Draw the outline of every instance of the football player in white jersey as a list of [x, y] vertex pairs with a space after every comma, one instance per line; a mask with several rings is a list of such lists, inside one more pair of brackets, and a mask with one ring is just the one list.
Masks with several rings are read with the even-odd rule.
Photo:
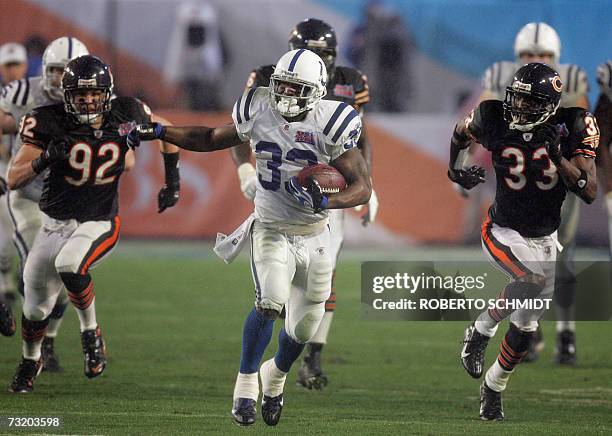
[[[484, 72], [483, 83], [484, 90], [479, 100], [504, 100], [506, 88], [511, 83], [515, 73], [522, 65], [533, 62], [541, 62], [549, 65], [558, 72], [564, 87], [559, 107], [578, 107], [589, 110], [588, 90], [588, 79], [585, 70], [576, 65], [559, 63], [561, 52], [561, 42], [557, 33], [551, 26], [543, 22], [531, 22], [522, 27], [515, 37], [514, 47], [515, 61], [502, 61], [494, 63]], [[557, 363], [574, 365], [576, 361], [574, 309], [575, 286], [574, 281], [575, 275], [573, 261], [574, 257], [575, 239], [580, 211], [580, 203], [576, 195], [569, 193], [564, 202], [562, 212], [562, 221], [558, 231], [559, 241], [564, 248], [557, 258], [557, 266], [555, 290], [555, 297], [557, 320], [557, 346], [555, 359]], [[524, 361], [535, 361], [545, 344], [539, 328]]]
[[[12, 336], [17, 328], [10, 305], [15, 296], [13, 292], [14, 288], [11, 271], [12, 267], [12, 260], [15, 254], [15, 249], [12, 243], [13, 225], [10, 218], [6, 198], [0, 198], [0, 334], [7, 336]], [[10, 42], [0, 46], [0, 78], [3, 86], [0, 96], [4, 95], [8, 90], [4, 86], [14, 81], [22, 79], [26, 74], [28, 66], [26, 49], [22, 44]], [[4, 120], [0, 111], [0, 197], [4, 195], [7, 190], [5, 179], [13, 140], [14, 136], [5, 132], [3, 128]]]
[[[56, 39], [49, 44], [42, 55], [42, 76], [21, 79], [10, 83], [0, 98], [0, 115], [6, 124], [4, 131], [12, 134], [12, 156], [16, 155], [22, 145], [20, 137], [16, 134], [22, 117], [37, 107], [55, 104], [63, 101], [63, 94], [60, 85], [61, 77], [65, 66], [71, 59], [88, 53], [87, 47], [77, 38], [64, 36]], [[14, 227], [13, 240], [18, 252], [21, 262], [19, 286], [23, 296], [23, 285], [22, 274], [26, 259], [41, 225], [41, 213], [38, 205], [42, 192], [43, 183], [46, 171], [28, 185], [20, 189], [7, 192], [10, 216]], [[62, 289], [51, 314], [48, 327], [42, 346], [43, 370], [53, 372], [62, 371], [54, 349], [54, 340], [59, 330], [64, 312], [68, 304], [68, 299], [65, 289]], [[54, 277], [48, 281], [48, 287], [61, 287], [60, 281]]]
[[598, 156], [600, 171], [604, 176], [604, 181], [605, 200], [608, 217], [610, 252], [612, 257], [612, 153], [612, 59], [598, 66], [597, 73], [597, 79], [600, 89], [600, 93], [595, 107], [594, 114], [600, 126], [600, 146], [598, 150]]
[[[330, 25], [319, 19], [309, 18], [296, 24], [289, 37], [289, 50], [305, 48], [315, 52], [325, 61], [328, 76], [327, 91], [324, 99], [344, 102], [352, 106], [363, 116], [364, 107], [369, 101], [369, 91], [366, 76], [358, 70], [336, 64], [337, 40], [335, 31]], [[331, 210], [329, 215], [334, 266], [331, 294], [325, 306], [325, 314], [317, 332], [309, 342], [303, 355], [302, 363], [297, 373], [297, 384], [308, 389], [322, 389], [328, 384], [328, 378], [322, 368], [321, 361], [322, 352], [327, 341], [336, 307], [336, 294], [335, 271], [344, 238], [345, 211], [341, 209]], [[252, 151], [249, 143], [245, 142], [242, 146], [232, 148], [231, 153], [236, 166], [242, 192], [246, 198], [253, 201], [258, 183], [257, 173], [251, 162]], [[258, 68], [251, 73], [246, 85], [247, 89], [268, 85], [275, 65], [266, 65]], [[358, 142], [358, 146], [371, 172], [372, 148], [365, 125]], [[379, 203], [374, 189], [361, 223], [365, 226], [375, 221]], [[362, 206], [358, 206], [355, 210], [361, 210]]]
[[[235, 233], [216, 246], [215, 250], [229, 262], [250, 236], [251, 244], [251, 264], [256, 296], [255, 307], [248, 315], [244, 325], [241, 361], [234, 392], [232, 415], [238, 425], [249, 425], [255, 422], [257, 400], [259, 395], [258, 368], [262, 384], [262, 415], [265, 423], [272, 426], [278, 424], [283, 406], [283, 389], [287, 373], [317, 329], [324, 313], [324, 304], [330, 294], [333, 264], [328, 223], [328, 209], [348, 208], [367, 203], [372, 192], [367, 166], [357, 146], [361, 128], [361, 119], [355, 109], [343, 102], [321, 100], [326, 91], [327, 74], [324, 62], [314, 53], [305, 49], [291, 50], [280, 58], [271, 77], [269, 88], [261, 87], [248, 90], [239, 98], [232, 112], [234, 124], [216, 128], [202, 127], [168, 127], [157, 124], [138, 125], [127, 137], [136, 147], [140, 140], [162, 139], [189, 151], [213, 151], [233, 147], [249, 140], [256, 157], [256, 169], [259, 181], [255, 198], [255, 211]], [[347, 183], [346, 190], [327, 196], [314, 181], [306, 187], [299, 186], [296, 176], [302, 168], [315, 163], [331, 164], [342, 173]], [[279, 334], [279, 347], [275, 357], [258, 366], [271, 337], [273, 322], [284, 308], [286, 313], [284, 325]]]

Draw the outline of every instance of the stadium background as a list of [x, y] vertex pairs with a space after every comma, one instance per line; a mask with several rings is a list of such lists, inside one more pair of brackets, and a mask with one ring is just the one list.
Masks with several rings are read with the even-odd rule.
[[[416, 0], [380, 2], [402, 17], [415, 48], [410, 54], [408, 75], [403, 80], [411, 82], [406, 112], [393, 114], [371, 113], [367, 119], [374, 150], [374, 186], [380, 198], [381, 207], [377, 223], [366, 231], [360, 231], [358, 216], [352, 215], [348, 223], [347, 244], [394, 246], [418, 243], [457, 243], [466, 239], [466, 228], [475, 226], [482, 217], [481, 211], [463, 218], [470, 203], [458, 196], [447, 181], [445, 174], [450, 133], [456, 119], [470, 107], [479, 91], [480, 75], [493, 61], [513, 58], [512, 45], [515, 33], [528, 21], [545, 20], [559, 31], [562, 42], [561, 62], [578, 64], [587, 71], [591, 84], [590, 100], [593, 105], [598, 94], [594, 78], [596, 66], [611, 56], [604, 41], [612, 41], [612, 30], [608, 24], [612, 15], [607, 1], [523, 1]], [[23, 40], [35, 33], [49, 40], [64, 34], [76, 35], [94, 52], [111, 64], [118, 93], [141, 96], [152, 108], [175, 123], [216, 124], [230, 120], [228, 111], [241, 91], [252, 68], [274, 62], [286, 49], [287, 36], [292, 25], [305, 17], [316, 16], [333, 23], [339, 38], [339, 64], [346, 64], [350, 30], [362, 19], [366, 2], [357, 0], [305, 1], [244, 0], [193, 2], [173, 0], [1, 0], [3, 12], [0, 16], [0, 41]], [[135, 171], [125, 177], [122, 189], [122, 213], [124, 220], [123, 237], [214, 238], [217, 231], [227, 232], [233, 229], [249, 211], [251, 205], [242, 198], [228, 152], [204, 156], [184, 153], [182, 161], [183, 190], [180, 206], [158, 217], [151, 199], [162, 173], [153, 151], [143, 148], [138, 152], [139, 162]], [[213, 115], [185, 111], [176, 84], [170, 82], [183, 39], [186, 18], [181, 18], [180, 5], [208, 4], [214, 7], [217, 27], [226, 41], [230, 60], [218, 85], [225, 110]], [[605, 213], [598, 201], [593, 207], [584, 208], [578, 237], [582, 243], [605, 245]], [[181, 226], [167, 225], [180, 219]]]
[[[612, 17], [609, 0], [584, 0], [390, 0], [382, 2], [402, 18], [415, 46], [410, 59], [410, 93], [405, 113], [370, 112], [366, 117], [374, 150], [374, 186], [382, 203], [377, 223], [364, 230], [356, 213], [351, 212], [346, 231], [347, 246], [338, 273], [339, 307], [326, 362], [332, 383], [328, 392], [300, 394], [288, 380], [289, 404], [281, 426], [292, 432], [381, 433], [491, 433], [474, 420], [478, 386], [463, 374], [456, 359], [463, 323], [364, 322], [360, 320], [359, 262], [377, 259], [483, 259], [468, 230], [478, 225], [485, 209], [469, 214], [470, 202], [457, 194], [445, 178], [451, 126], [473, 103], [480, 89], [480, 75], [493, 61], [513, 58], [512, 45], [515, 34], [525, 22], [544, 20], [557, 29], [562, 41], [561, 62], [581, 65], [589, 74], [591, 105], [596, 101], [595, 67], [611, 57]], [[64, 431], [122, 434], [229, 432], [229, 399], [239, 353], [241, 324], [252, 303], [249, 267], [244, 257], [226, 268], [212, 254], [210, 243], [217, 233], [232, 231], [252, 209], [241, 194], [229, 153], [181, 154], [182, 193], [178, 206], [160, 215], [156, 213], [155, 196], [163, 177], [158, 152], [143, 145], [138, 151], [136, 170], [124, 176], [121, 195], [122, 241], [114, 256], [95, 272], [99, 316], [111, 348], [108, 374], [98, 383], [89, 383], [82, 376], [76, 317], [71, 310], [57, 341], [65, 371], [63, 375], [40, 377], [33, 398], [16, 398], [0, 393], [0, 414], [59, 414], [65, 421]], [[345, 48], [352, 28], [362, 19], [365, 0], [207, 0], [0, 0], [0, 42], [22, 41], [36, 33], [49, 41], [61, 35], [74, 35], [112, 66], [119, 94], [140, 96], [157, 112], [178, 125], [229, 123], [229, 111], [253, 67], [274, 62], [285, 50], [290, 27], [306, 17], [320, 17], [335, 26], [340, 46], [338, 64], [348, 64]], [[552, 365], [553, 325], [544, 325], [549, 342], [541, 363], [520, 369], [509, 394], [507, 406], [517, 418], [494, 430], [503, 433], [604, 434], [611, 429], [612, 392], [609, 345], [610, 327], [607, 323], [581, 323], [578, 336], [581, 367], [574, 371]], [[216, 9], [216, 21], [232, 56], [219, 85], [225, 110], [203, 113], [186, 110], [177, 85], [168, 81], [168, 62], [177, 47], [178, 12], [183, 5], [208, 3]], [[600, 201], [584, 209], [579, 231], [579, 255], [606, 260], [607, 233], [605, 212]], [[8, 382], [19, 354], [18, 338], [0, 338], [0, 383]], [[497, 344], [489, 346], [488, 363], [493, 360]]]

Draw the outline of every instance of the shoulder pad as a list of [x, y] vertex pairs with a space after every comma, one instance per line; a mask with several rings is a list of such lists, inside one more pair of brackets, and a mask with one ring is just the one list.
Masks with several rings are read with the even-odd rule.
[[22, 80], [17, 80], [10, 83], [3, 88], [0, 95], [0, 107], [7, 112], [10, 112], [9, 108], [12, 106], [25, 106], [28, 102], [28, 98], [30, 95], [30, 83], [29, 79], [20, 79]]
[[359, 127], [359, 135], [361, 130], [361, 120], [359, 115], [355, 109], [347, 103], [327, 100], [323, 100], [318, 104], [322, 111], [323, 134], [328, 138], [329, 143], [336, 144], [354, 129], [355, 120], [357, 120]]
[[598, 66], [597, 71], [597, 81], [600, 88], [602, 92], [605, 92], [609, 94], [612, 89], [612, 60], [610, 60]]

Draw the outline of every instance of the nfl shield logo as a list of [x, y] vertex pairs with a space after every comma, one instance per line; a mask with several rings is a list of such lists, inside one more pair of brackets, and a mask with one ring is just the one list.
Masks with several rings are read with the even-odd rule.
[[533, 133], [523, 133], [523, 139], [526, 141], [531, 141], [532, 137], [533, 137]]

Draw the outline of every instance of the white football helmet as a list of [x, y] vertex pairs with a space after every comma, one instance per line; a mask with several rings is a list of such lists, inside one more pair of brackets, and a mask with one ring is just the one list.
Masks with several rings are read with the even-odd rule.
[[63, 92], [61, 88], [61, 73], [58, 77], [49, 70], [52, 68], [60, 68], [63, 70], [69, 61], [79, 56], [89, 54], [87, 47], [77, 38], [64, 36], [54, 40], [48, 45], [43, 54], [42, 63], [43, 89], [55, 100], [61, 101], [63, 98]]
[[599, 85], [601, 92], [612, 98], [612, 60], [610, 60], [598, 66], [597, 71], [597, 81]]
[[282, 116], [293, 117], [314, 108], [319, 101], [326, 95], [327, 71], [323, 60], [315, 53], [306, 49], [290, 50], [280, 58], [271, 77], [269, 88], [272, 107], [278, 111]]
[[527, 53], [539, 55], [544, 54], [552, 54], [555, 65], [559, 61], [561, 49], [561, 43], [557, 32], [550, 26], [543, 22], [531, 22], [522, 27], [516, 36], [514, 44], [514, 54], [518, 60], [523, 53]]

